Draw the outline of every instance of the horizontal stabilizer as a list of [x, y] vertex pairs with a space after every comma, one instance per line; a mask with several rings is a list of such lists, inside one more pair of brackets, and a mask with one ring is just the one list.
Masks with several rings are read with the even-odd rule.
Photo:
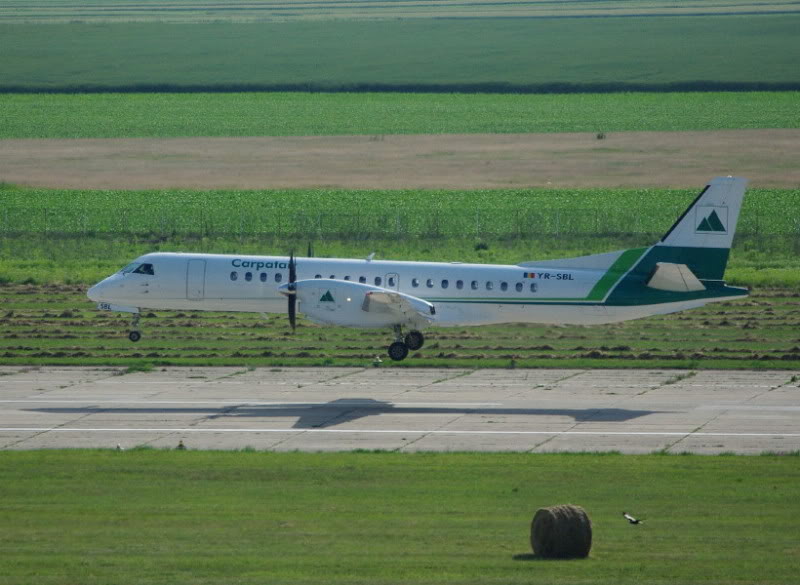
[[607, 270], [623, 254], [624, 250], [611, 252], [564, 259], [524, 262], [517, 265], [527, 268], [531, 267], [549, 269], [576, 269], [599, 270]]
[[689, 292], [706, 290], [705, 287], [685, 264], [678, 264], [663, 262], [658, 262], [654, 271], [651, 277], [647, 283], [647, 286], [653, 289], [676, 292]]

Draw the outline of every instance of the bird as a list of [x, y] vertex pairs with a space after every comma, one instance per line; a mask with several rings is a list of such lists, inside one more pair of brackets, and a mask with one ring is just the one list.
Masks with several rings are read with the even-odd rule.
[[179, 450], [185, 450], [186, 448], [182, 440], [180, 440], [178, 445], [177, 448]]
[[632, 516], [623, 511], [622, 514], [625, 519], [631, 524], [639, 524], [643, 522], [643, 521]]
[[119, 451], [124, 451], [124, 448], [118, 443], [116, 447], [116, 450]]

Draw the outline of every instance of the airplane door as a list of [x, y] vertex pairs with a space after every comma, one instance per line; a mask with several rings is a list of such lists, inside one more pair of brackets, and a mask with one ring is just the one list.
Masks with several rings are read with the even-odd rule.
[[206, 260], [189, 260], [187, 266], [186, 291], [187, 300], [203, 300], [205, 292], [205, 284]]
[[384, 287], [388, 289], [395, 290], [399, 290], [399, 275], [396, 273], [390, 273], [385, 275], [385, 280]]

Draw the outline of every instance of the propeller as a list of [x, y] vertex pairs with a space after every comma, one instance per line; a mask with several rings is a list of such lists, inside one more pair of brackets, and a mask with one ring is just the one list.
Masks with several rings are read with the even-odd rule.
[[287, 295], [288, 301], [288, 313], [290, 325], [294, 332], [296, 328], [296, 288], [295, 284], [296, 278], [296, 265], [292, 250], [290, 257], [288, 266], [289, 274], [287, 290], [289, 294]]

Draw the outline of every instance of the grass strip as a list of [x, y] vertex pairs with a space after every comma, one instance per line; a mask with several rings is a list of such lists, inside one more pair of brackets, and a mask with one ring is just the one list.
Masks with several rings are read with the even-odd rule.
[[385, 351], [392, 338], [389, 329], [354, 329], [318, 326], [301, 319], [296, 332], [291, 332], [286, 315], [275, 314], [266, 319], [257, 314], [204, 312], [145, 311], [141, 320], [142, 340], [133, 344], [127, 338], [130, 321], [127, 315], [98, 311], [85, 295], [85, 286], [53, 285], [0, 285], [0, 365], [77, 365], [155, 367], [170, 365], [271, 367], [282, 366], [337, 366], [374, 367], [376, 355], [384, 360], [380, 367], [508, 368], [567, 367], [578, 368], [793, 369], [800, 368], [800, 293], [786, 290], [756, 291], [751, 298], [715, 304], [690, 311], [601, 326], [553, 326], [518, 324], [426, 330], [426, 345], [402, 363], [386, 360]]
[[[608, 584], [719, 583], [780, 584], [794, 581], [798, 552], [794, 529], [800, 506], [796, 456], [624, 456], [612, 454], [376, 453], [309, 454], [301, 453], [74, 450], [68, 451], [0, 452], [1, 522], [12, 529], [0, 531], [3, 565], [0, 583], [213, 583], [460, 583], [577, 583]], [[513, 557], [529, 553], [528, 532], [531, 518], [538, 507], [570, 502], [585, 507], [593, 521], [594, 543], [589, 560], [534, 562]], [[621, 517], [623, 509], [646, 521], [633, 527]]]

